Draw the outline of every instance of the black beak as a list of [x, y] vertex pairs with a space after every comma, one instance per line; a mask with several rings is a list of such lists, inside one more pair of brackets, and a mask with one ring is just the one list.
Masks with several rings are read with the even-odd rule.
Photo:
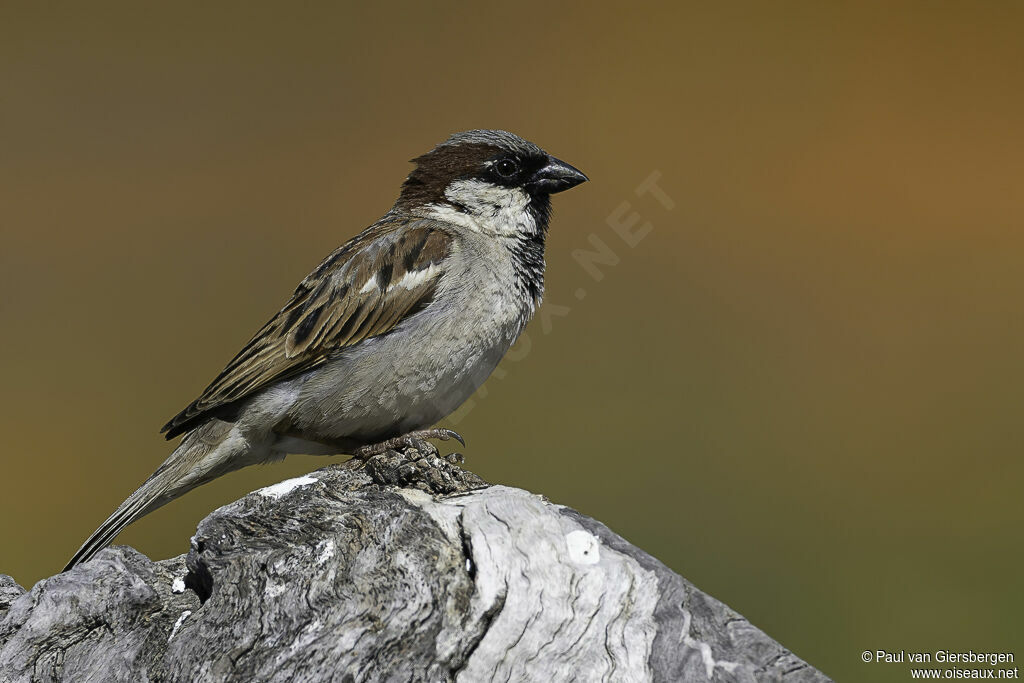
[[588, 180], [586, 175], [574, 167], [554, 157], [549, 156], [546, 165], [537, 171], [526, 184], [526, 188], [532, 193], [554, 194], [574, 187]]

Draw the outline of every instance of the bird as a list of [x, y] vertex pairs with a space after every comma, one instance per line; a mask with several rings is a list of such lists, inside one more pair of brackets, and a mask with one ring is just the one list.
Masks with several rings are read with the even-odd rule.
[[299, 284], [282, 308], [262, 327], [199, 396], [161, 428], [167, 439], [183, 438], [159, 468], [107, 518], [72, 557], [64, 572], [92, 558], [132, 522], [218, 476], [250, 465], [279, 461], [288, 454], [351, 455], [364, 459], [390, 449], [421, 445], [428, 439], [466, 441], [452, 430], [433, 427], [470, 397], [488, 377], [537, 311], [544, 293], [545, 245], [551, 214], [551, 196], [589, 180], [583, 172], [514, 133], [480, 129], [456, 133], [414, 160], [393, 207], [374, 223], [331, 253]]

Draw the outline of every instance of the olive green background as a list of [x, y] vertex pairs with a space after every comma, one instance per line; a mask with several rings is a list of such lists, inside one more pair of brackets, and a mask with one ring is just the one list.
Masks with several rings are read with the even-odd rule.
[[[909, 681], [908, 665], [862, 664], [862, 650], [1010, 650], [1021, 647], [1024, 334], [1024, 11], [1018, 3], [780, 3], [629, 6], [613, 3], [387, 4], [163, 6], [4, 3], [0, 8], [0, 164], [3, 487], [0, 502], [0, 568], [27, 586], [57, 571], [92, 529], [171, 451], [156, 429], [196, 395], [322, 257], [389, 208], [413, 158], [458, 129], [495, 126], [520, 133], [587, 172], [593, 181], [556, 198], [548, 255], [548, 327], [540, 321], [456, 422], [468, 441], [468, 465], [490, 481], [526, 488], [594, 516], [734, 608], [811, 663], [839, 680]], [[249, 490], [327, 464], [332, 459], [294, 458], [225, 477], [135, 524], [119, 538], [157, 559], [184, 552], [198, 519]], [[652, 229], [632, 248], [609, 225], [636, 212]], [[596, 237], [612, 254], [597, 281], [573, 252], [593, 249]], [[656, 171], [673, 208], [634, 189]]]

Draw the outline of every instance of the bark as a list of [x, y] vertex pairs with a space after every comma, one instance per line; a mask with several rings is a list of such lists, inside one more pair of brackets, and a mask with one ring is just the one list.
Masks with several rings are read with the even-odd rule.
[[130, 547], [113, 547], [72, 571], [43, 580], [27, 592], [0, 574], [0, 681], [338, 681], [816, 681], [829, 680], [738, 615], [596, 521], [524, 490], [490, 485], [458, 466], [459, 458], [409, 452], [378, 455], [363, 466], [354, 462], [334, 466], [254, 492], [212, 513], [199, 526], [188, 554], [155, 563]]

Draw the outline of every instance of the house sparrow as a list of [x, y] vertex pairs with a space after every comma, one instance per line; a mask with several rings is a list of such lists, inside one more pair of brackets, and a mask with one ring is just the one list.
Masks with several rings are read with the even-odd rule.
[[217, 476], [250, 465], [283, 459], [287, 453], [370, 455], [428, 438], [462, 438], [450, 430], [428, 428], [455, 410], [482, 384], [531, 319], [543, 296], [545, 242], [550, 214], [550, 196], [588, 180], [582, 172], [514, 134], [494, 129], [458, 133], [416, 160], [391, 211], [331, 254], [300, 284], [282, 309], [264, 325], [199, 397], [162, 428], [168, 438], [184, 436], [170, 457], [91, 535], [64, 570], [92, 558], [130, 523]]

